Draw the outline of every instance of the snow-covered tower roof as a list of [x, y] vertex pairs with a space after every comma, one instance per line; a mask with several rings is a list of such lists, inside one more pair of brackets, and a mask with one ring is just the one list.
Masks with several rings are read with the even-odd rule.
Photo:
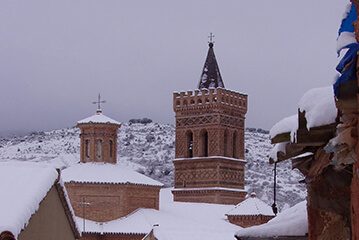
[[274, 216], [274, 214], [271, 207], [265, 203], [261, 200], [257, 198], [255, 193], [253, 192], [248, 198], [237, 205], [236, 204], [235, 208], [230, 211], [225, 215], [230, 216], [254, 216], [258, 215], [269, 216]]
[[206, 60], [203, 69], [199, 83], [198, 88], [198, 89], [219, 88], [217, 87], [224, 88], [225, 88], [220, 72], [214, 52], [213, 48], [215, 43], [211, 40], [209, 43], [209, 47]]

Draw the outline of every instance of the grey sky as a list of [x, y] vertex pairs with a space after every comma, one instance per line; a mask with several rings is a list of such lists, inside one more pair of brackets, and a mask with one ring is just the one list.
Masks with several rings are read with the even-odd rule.
[[73, 126], [76, 121], [93, 114], [96, 108], [92, 103], [100, 92], [107, 101], [103, 108], [105, 114], [119, 121], [126, 121], [131, 118], [148, 117], [158, 122], [173, 123], [172, 98], [173, 91], [194, 89], [197, 85], [207, 51], [207, 37], [210, 31], [215, 34], [215, 51], [223, 79], [227, 88], [249, 94], [249, 109], [246, 126], [269, 129], [279, 119], [295, 113], [298, 100], [306, 90], [315, 87], [330, 85], [335, 74], [334, 70], [337, 60], [335, 51], [337, 30], [347, 1], [337, 0], [326, 1], [322, 0], [271, 0], [196, 1], [192, 0], [172, 1], [72, 0], [51, 1], [47, 0], [0, 0], [0, 132], [31, 130], [43, 130]]

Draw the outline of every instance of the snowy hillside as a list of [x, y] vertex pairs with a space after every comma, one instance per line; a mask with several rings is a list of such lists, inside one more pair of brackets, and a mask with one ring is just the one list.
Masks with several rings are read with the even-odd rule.
[[[131, 167], [144, 174], [162, 182], [169, 187], [172, 183], [173, 175], [173, 167], [172, 160], [174, 157], [174, 129], [173, 125], [154, 123], [143, 124], [139, 123], [131, 124], [127, 123], [122, 126], [119, 134], [120, 146], [118, 150], [119, 158], [120, 163]], [[38, 132], [22, 137], [16, 137], [0, 139], [0, 161], [7, 161], [16, 160], [25, 161], [44, 162], [59, 167], [63, 167], [71, 165], [79, 161], [79, 130], [75, 128], [64, 129], [47, 132]], [[273, 166], [268, 164], [268, 155], [271, 148], [268, 133], [259, 129], [247, 129], [246, 134], [246, 158], [247, 162], [245, 174], [247, 190], [256, 192], [258, 197], [269, 204], [272, 204], [273, 194]], [[291, 170], [289, 161], [279, 164], [277, 169], [278, 175], [278, 204], [280, 209], [286, 208], [295, 204], [305, 199], [306, 193], [304, 184], [300, 184], [297, 182], [303, 178], [299, 172]]]

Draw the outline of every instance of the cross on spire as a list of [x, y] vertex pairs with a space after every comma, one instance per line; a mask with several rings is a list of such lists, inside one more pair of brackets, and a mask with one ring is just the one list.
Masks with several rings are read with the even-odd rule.
[[102, 103], [106, 103], [106, 102], [105, 100], [101, 100], [101, 96], [102, 95], [98, 94], [98, 100], [91, 103], [96, 104], [98, 105], [96, 113], [98, 114], [102, 113], [101, 104]]
[[212, 31], [208, 37], [209, 38], [209, 42], [208, 42], [210, 47], [212, 47], [214, 43], [213, 37], [214, 39], [215, 35], [213, 35]]

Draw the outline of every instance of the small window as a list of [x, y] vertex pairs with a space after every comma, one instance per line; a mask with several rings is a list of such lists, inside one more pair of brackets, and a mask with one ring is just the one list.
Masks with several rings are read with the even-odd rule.
[[109, 147], [110, 155], [109, 153], [111, 159], [113, 156], [113, 142], [111, 139], [109, 142]]
[[89, 158], [90, 157], [90, 153], [89, 140], [85, 140], [85, 154], [86, 158]]
[[102, 160], [102, 140], [96, 140], [96, 156], [97, 160]]

